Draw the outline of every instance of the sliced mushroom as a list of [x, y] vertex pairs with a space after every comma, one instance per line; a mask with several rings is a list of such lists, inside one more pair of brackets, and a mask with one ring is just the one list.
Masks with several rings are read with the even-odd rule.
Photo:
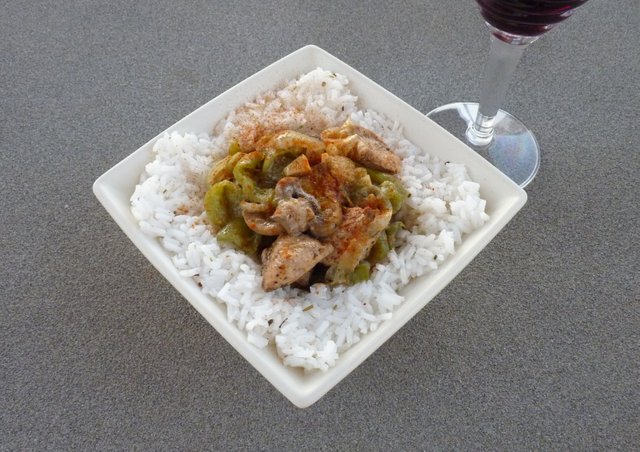
[[313, 219], [315, 215], [308, 200], [301, 198], [292, 198], [279, 201], [275, 211], [271, 218], [282, 226], [283, 229], [290, 235], [294, 236], [299, 235], [308, 229], [309, 221]]
[[243, 218], [248, 227], [259, 234], [267, 236], [276, 236], [284, 233], [284, 228], [277, 222], [260, 213], [253, 213], [243, 212]]
[[276, 186], [275, 191], [276, 197], [279, 199], [302, 198], [307, 200], [313, 211], [317, 216], [320, 212], [320, 206], [317, 199], [302, 188], [300, 179], [296, 177], [282, 177]]
[[272, 210], [272, 207], [268, 204], [258, 203], [254, 203], [245, 201], [241, 201], [240, 206], [243, 212], [250, 213], [266, 213]]
[[323, 197], [318, 200], [319, 206], [319, 210], [316, 214], [314, 219], [310, 222], [309, 227], [310, 232], [316, 237], [323, 238], [333, 234], [337, 227], [342, 221], [342, 207], [339, 201], [333, 198]]
[[275, 236], [284, 232], [284, 230], [280, 224], [270, 218], [273, 209], [267, 204], [254, 203], [243, 201], [239, 204], [242, 210], [242, 215], [245, 222], [250, 229], [262, 235], [271, 236]]

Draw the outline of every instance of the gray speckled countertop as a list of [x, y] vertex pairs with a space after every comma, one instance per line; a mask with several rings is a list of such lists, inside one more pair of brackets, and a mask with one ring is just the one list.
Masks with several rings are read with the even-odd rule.
[[273, 61], [308, 43], [318, 44], [424, 112], [454, 100], [476, 100], [489, 37], [472, 0], [448, 1], [322, 2], [112, 1], [64, 1], [3, 2], [0, 18], [0, 131], [2, 135], [0, 218], [0, 450], [166, 449], [171, 450], [311, 450], [518, 449], [599, 450], [640, 448], [640, 252], [639, 242], [640, 98], [639, 5], [637, 0], [595, 0], [526, 51], [504, 106], [534, 129], [543, 148], [541, 172], [528, 188], [528, 204], [496, 238], [443, 292], [356, 370], [310, 409], [296, 409], [227, 344], [142, 256], [94, 198], [90, 186], [98, 176], [185, 114]]

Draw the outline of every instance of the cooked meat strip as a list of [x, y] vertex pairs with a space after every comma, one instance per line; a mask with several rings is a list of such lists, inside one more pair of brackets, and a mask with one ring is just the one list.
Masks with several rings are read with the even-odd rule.
[[264, 290], [270, 291], [292, 283], [302, 277], [333, 250], [333, 246], [323, 244], [317, 240], [305, 235], [294, 236], [280, 235], [270, 248], [265, 249], [262, 254], [263, 276], [262, 286]]
[[303, 288], [308, 288], [312, 272], [312, 270], [311, 270], [307, 272], [294, 282], [294, 284]]
[[322, 263], [329, 266], [326, 276], [328, 281], [334, 284], [345, 283], [349, 274], [353, 271], [360, 261], [366, 257], [373, 245], [389, 223], [392, 213], [390, 209], [381, 210], [367, 206], [361, 207], [346, 208], [341, 223], [335, 233], [325, 239], [324, 243], [332, 245], [334, 251], [323, 259]]
[[355, 124], [348, 119], [343, 125], [337, 128], [324, 130], [321, 136], [327, 147], [327, 152], [331, 154], [344, 155], [361, 164], [366, 167], [392, 173], [398, 173], [401, 169], [402, 165], [402, 161], [384, 142], [375, 132]]
[[371, 186], [372, 184], [366, 169], [357, 166], [350, 158], [340, 155], [335, 155], [323, 154], [322, 158], [322, 162], [327, 165], [332, 176], [334, 176], [339, 182], [342, 187], [348, 186], [354, 184], [361, 186]]
[[398, 173], [402, 167], [402, 159], [389, 149], [383, 141], [366, 137], [361, 137], [355, 150], [349, 153], [349, 157], [366, 167], [391, 173]]

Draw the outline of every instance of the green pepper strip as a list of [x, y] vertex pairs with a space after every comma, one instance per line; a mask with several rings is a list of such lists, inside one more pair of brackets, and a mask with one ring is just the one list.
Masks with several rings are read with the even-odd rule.
[[389, 200], [393, 208], [394, 215], [402, 206], [404, 202], [409, 196], [409, 192], [405, 189], [397, 178], [383, 172], [371, 169], [366, 169], [373, 183], [380, 186], [383, 196]]
[[404, 224], [400, 221], [396, 221], [389, 224], [385, 230], [385, 235], [386, 233], [389, 249], [395, 248], [396, 244], [396, 236], [398, 231], [404, 228]]
[[378, 263], [384, 260], [388, 255], [390, 248], [387, 236], [383, 231], [380, 235], [377, 240], [372, 247], [367, 258], [367, 259], [373, 267]]
[[232, 142], [231, 140], [228, 150], [228, 155], [231, 156], [242, 152], [242, 150], [238, 142], [234, 140]]
[[351, 274], [349, 278], [350, 284], [354, 284], [368, 280], [370, 276], [370, 272], [371, 266], [368, 261], [363, 261], [357, 265], [353, 272]]
[[372, 267], [386, 259], [390, 251], [395, 248], [396, 242], [396, 233], [405, 226], [400, 220], [389, 224], [383, 233], [379, 237], [372, 247], [366, 260], [371, 264]]
[[368, 168], [365, 169], [369, 175], [371, 180], [373, 184], [380, 185], [386, 181], [390, 181], [396, 183], [397, 179], [393, 176], [384, 172]]
[[279, 181], [282, 176], [284, 168], [296, 158], [303, 153], [303, 149], [299, 148], [289, 148], [285, 149], [274, 149], [267, 151], [262, 168], [263, 177], [265, 181], [274, 185]]
[[274, 194], [274, 190], [267, 188], [261, 188], [257, 186], [257, 182], [258, 176], [262, 168], [264, 157], [263, 153], [259, 151], [254, 151], [245, 155], [238, 161], [233, 170], [233, 174], [236, 181], [242, 188], [242, 193], [245, 200], [256, 203], [269, 204], [273, 202]]
[[402, 190], [403, 191], [398, 190], [398, 185], [390, 181], [386, 181], [381, 184], [380, 188], [383, 197], [387, 199], [391, 204], [393, 214], [397, 213], [400, 209], [406, 199], [406, 191]]
[[261, 236], [250, 229], [242, 218], [235, 218], [228, 223], [220, 230], [216, 236], [217, 240], [249, 255], [255, 255], [261, 240]]
[[230, 155], [215, 163], [214, 167], [210, 173], [209, 181], [212, 185], [223, 180], [230, 180], [233, 176], [233, 170], [238, 161], [242, 158], [242, 153], [237, 153], [233, 155]]
[[239, 205], [242, 198], [242, 193], [240, 187], [234, 183], [228, 180], [224, 180], [213, 185], [207, 192], [204, 198], [204, 207], [210, 222], [216, 230], [222, 228], [234, 218], [241, 216], [240, 206]]

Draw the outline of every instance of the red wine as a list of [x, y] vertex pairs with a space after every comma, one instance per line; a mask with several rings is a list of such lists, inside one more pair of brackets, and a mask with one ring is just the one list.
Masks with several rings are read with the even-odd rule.
[[490, 25], [500, 30], [511, 34], [527, 36], [537, 36], [543, 34], [555, 25], [568, 17], [575, 8], [585, 3], [588, 0], [477, 0], [484, 18]]

